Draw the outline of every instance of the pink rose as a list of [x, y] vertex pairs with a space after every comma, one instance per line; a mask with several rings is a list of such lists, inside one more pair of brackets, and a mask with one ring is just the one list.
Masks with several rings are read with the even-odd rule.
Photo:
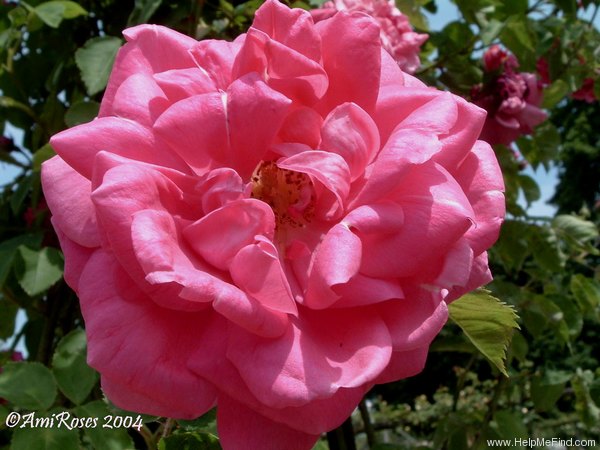
[[576, 91], [571, 94], [574, 99], [584, 101], [588, 103], [592, 103], [596, 101], [596, 97], [594, 89], [594, 85], [595, 81], [593, 78], [586, 78], [583, 82], [581, 87]]
[[511, 145], [520, 135], [532, 133], [534, 128], [547, 118], [547, 114], [539, 108], [542, 101], [542, 84], [538, 80], [535, 74], [517, 72], [518, 60], [494, 44], [483, 56], [485, 70], [493, 74], [485, 84], [474, 87], [471, 94], [474, 103], [488, 111], [488, 115], [480, 139], [493, 144]]
[[395, 5], [394, 0], [335, 0], [324, 3], [322, 8], [310, 11], [315, 22], [331, 17], [338, 11], [361, 12], [371, 15], [378, 23], [380, 27], [380, 37], [383, 48], [389, 52], [403, 71], [412, 74], [419, 68], [420, 64], [419, 54], [421, 45], [428, 39], [428, 35], [416, 33], [410, 24], [407, 16], [401, 13]]
[[519, 66], [518, 62], [515, 56], [505, 51], [498, 45], [493, 45], [483, 54], [484, 67], [487, 72], [491, 72], [505, 69], [514, 70]]
[[491, 280], [486, 251], [496, 239], [504, 215], [503, 180], [490, 146], [477, 140], [486, 112], [454, 95], [428, 88], [404, 72], [381, 47], [378, 24], [364, 14], [341, 12], [315, 25], [309, 13], [268, 0], [257, 12], [252, 28], [233, 42], [208, 40], [199, 42], [160, 26], [143, 25], [124, 31], [128, 43], [119, 51], [97, 120], [56, 134], [50, 142], [59, 155], [43, 164], [43, 186], [66, 259], [65, 278], [79, 296], [86, 325], [89, 364], [101, 373], [104, 392], [117, 405], [126, 409], [175, 418], [195, 418], [217, 405], [219, 434], [225, 449], [310, 449], [321, 433], [342, 424], [371, 386], [410, 376], [422, 371], [430, 343], [447, 319], [447, 302]]
[[549, 64], [547, 59], [541, 56], [536, 63], [536, 70], [542, 84], [544, 86], [551, 84], [551, 81], [549, 71]]

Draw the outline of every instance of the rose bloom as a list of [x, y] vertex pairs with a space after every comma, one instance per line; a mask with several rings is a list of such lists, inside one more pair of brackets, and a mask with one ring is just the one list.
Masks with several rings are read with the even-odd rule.
[[309, 13], [269, 0], [258, 10], [251, 30], [231, 42], [208, 40], [199, 42], [161, 26], [143, 25], [124, 31], [127, 42], [118, 54], [97, 119], [54, 135], [50, 143], [59, 155], [43, 164], [43, 186], [66, 260], [65, 279], [79, 295], [88, 339], [88, 363], [100, 372], [103, 391], [118, 407], [154, 415], [193, 419], [217, 405], [218, 433], [225, 449], [310, 449], [321, 433], [341, 425], [372, 386], [414, 375], [423, 369], [429, 345], [447, 320], [447, 303], [490, 280], [486, 250], [496, 241], [504, 213], [503, 180], [490, 145], [477, 140], [486, 112], [456, 96], [429, 88], [405, 73], [381, 47], [377, 22], [363, 14], [342, 11], [315, 25]]
[[383, 48], [394, 58], [402, 70], [412, 75], [420, 66], [419, 54], [421, 45], [428, 39], [428, 35], [415, 32], [410, 24], [407, 16], [401, 13], [395, 5], [394, 0], [334, 0], [325, 2], [322, 8], [311, 10], [311, 14], [316, 22], [329, 18], [338, 11], [361, 12], [371, 15], [378, 23], [380, 27], [380, 36]]
[[542, 101], [542, 83], [538, 81], [536, 75], [531, 73], [517, 72], [518, 62], [515, 56], [507, 53], [495, 44], [487, 50], [483, 57], [485, 71], [492, 76], [482, 85], [475, 86], [470, 95], [476, 104], [489, 112], [480, 138], [492, 144], [500, 144], [509, 145], [522, 135], [532, 133], [534, 128], [547, 118], [547, 114], [539, 108]]
[[[594, 86], [595, 82], [594, 78], [585, 78], [580, 88], [572, 93], [572, 98], [578, 100], [584, 101], [588, 103], [594, 103], [597, 99], [594, 90]], [[536, 69], [544, 85], [547, 85], [551, 83], [549, 72], [549, 64], [546, 58], [538, 58], [536, 65]], [[585, 60], [581, 60], [581, 64], [585, 64]], [[600, 76], [600, 71], [596, 73]]]
[[581, 88], [571, 94], [574, 99], [584, 101], [588, 103], [592, 103], [596, 101], [596, 97], [594, 88], [595, 80], [592, 78], [586, 78], [583, 82]]

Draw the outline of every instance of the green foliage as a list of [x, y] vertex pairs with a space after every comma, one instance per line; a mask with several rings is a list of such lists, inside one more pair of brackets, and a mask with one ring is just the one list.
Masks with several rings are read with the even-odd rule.
[[82, 48], [78, 49], [75, 55], [75, 60], [81, 72], [81, 76], [86, 86], [88, 95], [92, 96], [101, 91], [105, 88], [117, 53], [122, 44], [121, 39], [108, 36], [104, 36], [89, 39]]
[[[119, 450], [133, 448], [134, 446], [132, 439], [124, 428], [115, 428], [115, 429], [96, 427], [89, 427], [84, 429], [84, 435], [89, 441], [95, 450]], [[74, 411], [79, 418], [97, 418], [103, 420], [103, 418], [112, 414], [112, 411], [108, 408], [107, 404], [100, 400], [96, 400], [77, 407]]]
[[38, 251], [25, 246], [18, 247], [18, 257], [15, 267], [17, 278], [21, 286], [29, 296], [36, 296], [46, 291], [55, 283], [62, 278], [63, 270], [63, 260], [61, 252], [55, 248], [45, 247]]
[[158, 450], [220, 450], [221, 447], [216, 436], [207, 433], [193, 432], [176, 432], [169, 436], [160, 440], [158, 446]]
[[80, 404], [87, 398], [98, 379], [97, 373], [86, 364], [86, 338], [85, 333], [82, 329], [77, 329], [64, 336], [58, 344], [52, 360], [52, 370], [58, 386], [64, 395], [68, 398], [75, 404]]
[[40, 4], [33, 9], [36, 16], [47, 25], [54, 28], [58, 28], [61, 23], [64, 19], [73, 19], [79, 16], [88, 14], [86, 10], [82, 8], [79, 4], [72, 1], [49, 1]]
[[57, 395], [56, 384], [50, 370], [43, 365], [37, 362], [12, 362], [6, 364], [0, 374], [0, 396], [6, 399], [17, 407], [30, 410], [45, 410], [51, 407]]
[[513, 308], [501, 302], [496, 298], [490, 295], [489, 291], [480, 290], [465, 295], [448, 306], [450, 317], [463, 331], [476, 348], [496, 367], [505, 375], [508, 376], [504, 362], [506, 356], [506, 352], [511, 340], [513, 329], [518, 328], [516, 320], [517, 316]]
[[26, 427], [22, 428], [17, 428], [14, 433], [11, 448], [13, 450], [79, 450], [79, 440], [77, 434], [67, 428], [33, 428]]

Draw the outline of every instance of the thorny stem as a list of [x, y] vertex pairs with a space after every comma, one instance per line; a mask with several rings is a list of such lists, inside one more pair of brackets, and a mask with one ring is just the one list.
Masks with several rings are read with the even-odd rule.
[[172, 418], [168, 418], [165, 423], [164, 426], [161, 436], [161, 438], [164, 438], [168, 436], [169, 435], [174, 424], [174, 420]]
[[[494, 390], [493, 396], [490, 402], [489, 407], [484, 420], [483, 423], [490, 423], [494, 416], [501, 396], [504, 390], [504, 387], [508, 379], [502, 375], [497, 377], [497, 383]], [[473, 448], [480, 448], [480, 445], [484, 436], [484, 432], [480, 431], [472, 447]]]
[[344, 423], [334, 430], [327, 432], [327, 439], [330, 450], [356, 450], [356, 446], [354, 438], [354, 433], [351, 415]]
[[364, 430], [366, 434], [369, 448], [373, 447], [376, 443], [376, 437], [374, 428], [371, 420], [369, 411], [364, 397], [359, 404], [359, 410], [364, 426]]
[[466, 380], [467, 374], [477, 358], [477, 354], [473, 354], [464, 368], [457, 381], [456, 389], [453, 396], [453, 400], [452, 411], [456, 412], [457, 410], [460, 393], [464, 387]]
[[145, 442], [148, 449], [149, 450], [155, 450], [156, 448], [156, 444], [154, 439], [154, 435], [152, 433], [146, 425], [142, 425], [142, 427], [137, 432], [141, 435]]

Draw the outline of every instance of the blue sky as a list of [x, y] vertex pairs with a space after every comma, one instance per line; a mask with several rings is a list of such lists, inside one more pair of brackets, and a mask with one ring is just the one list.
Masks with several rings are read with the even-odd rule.
[[[531, 216], [553, 216], [555, 212], [555, 207], [546, 202], [553, 196], [557, 182], [558, 172], [556, 168], [552, 168], [547, 172], [543, 167], [539, 167], [535, 172], [529, 165], [523, 173], [534, 178], [540, 187], [541, 195], [540, 200], [534, 202], [528, 212]], [[436, 1], [438, 8], [437, 14], [427, 14], [429, 21], [430, 28], [435, 31], [441, 30], [444, 26], [460, 17], [459, 11], [456, 5], [448, 0]], [[521, 203], [525, 206], [525, 200], [521, 195]]]

